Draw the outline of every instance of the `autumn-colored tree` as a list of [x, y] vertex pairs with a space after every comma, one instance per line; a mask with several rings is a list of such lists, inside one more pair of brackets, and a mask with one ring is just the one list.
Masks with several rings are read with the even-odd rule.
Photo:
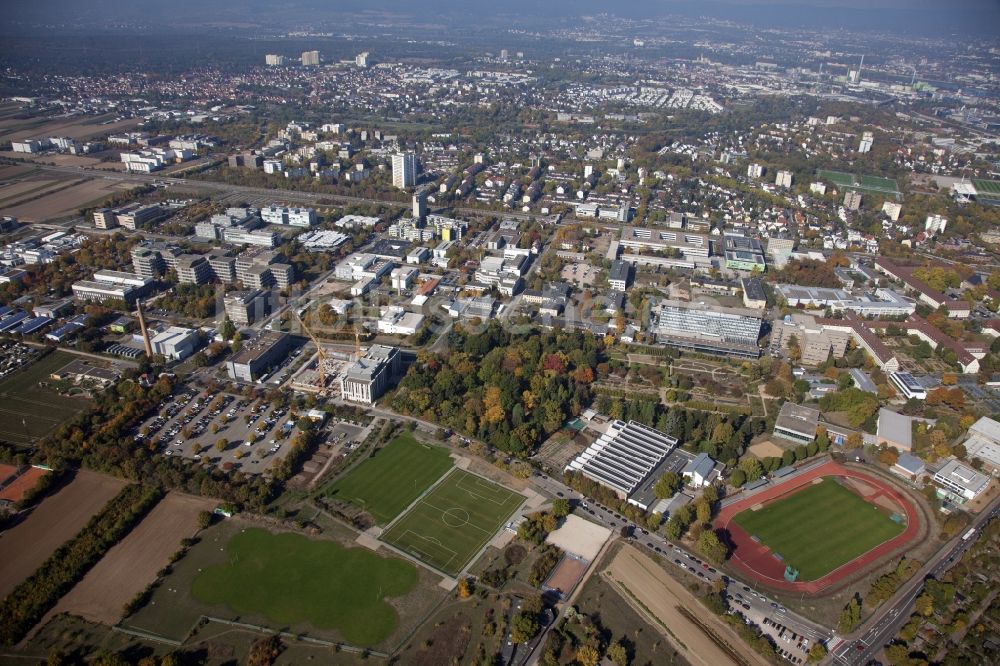
[[695, 508], [698, 522], [706, 524], [711, 521], [712, 513], [712, 509], [710, 503], [702, 499], [696, 502]]
[[483, 401], [485, 409], [484, 418], [485, 423], [489, 424], [500, 423], [505, 419], [506, 414], [501, 401], [502, 395], [500, 389], [495, 386], [491, 385], [486, 388], [486, 392]]
[[627, 651], [621, 642], [616, 641], [609, 646], [606, 653], [606, 657], [617, 666], [626, 666], [630, 663]]
[[576, 662], [582, 666], [596, 666], [600, 662], [601, 656], [597, 649], [589, 645], [584, 645], [579, 648], [576, 653]]
[[921, 615], [925, 617], [929, 617], [934, 613], [933, 600], [928, 594], [924, 593], [917, 597], [915, 601], [915, 610]]

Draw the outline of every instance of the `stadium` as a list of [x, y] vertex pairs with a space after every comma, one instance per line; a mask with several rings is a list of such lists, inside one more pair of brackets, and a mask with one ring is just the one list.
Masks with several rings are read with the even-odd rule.
[[818, 594], [839, 586], [913, 544], [922, 531], [920, 515], [913, 502], [886, 480], [833, 462], [827, 462], [800, 471], [745, 497], [741, 496], [722, 507], [713, 527], [727, 532], [733, 549], [729, 565], [748, 579], [777, 590], [795, 593]]

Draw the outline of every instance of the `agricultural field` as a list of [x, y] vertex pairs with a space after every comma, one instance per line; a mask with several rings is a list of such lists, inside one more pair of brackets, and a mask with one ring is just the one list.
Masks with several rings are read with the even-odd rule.
[[133, 187], [125, 183], [115, 183], [104, 180], [86, 180], [49, 192], [41, 192], [38, 197], [28, 201], [23, 197], [9, 200], [10, 203], [0, 205], [0, 214], [13, 216], [24, 222], [41, 222], [77, 214], [80, 208], [95, 205], [109, 195]]
[[415, 557], [430, 566], [450, 576], [457, 576], [484, 546], [494, 537], [525, 499], [522, 495], [469, 472], [456, 469], [437, 485], [381, 535], [381, 540]]
[[0, 440], [21, 445], [30, 445], [51, 432], [62, 423], [88, 407], [91, 403], [88, 399], [63, 397], [47, 387], [39, 386], [39, 382], [49, 381], [49, 375], [78, 357], [68, 353], [58, 351], [49, 354], [22, 370], [0, 379]]
[[387, 637], [396, 627], [398, 620], [397, 612], [383, 599], [407, 594], [415, 585], [417, 578], [414, 566], [401, 560], [383, 558], [363, 548], [346, 548], [332, 541], [315, 541], [294, 533], [273, 534], [262, 529], [248, 529], [235, 536], [226, 546], [228, 562], [205, 569], [195, 580], [192, 590], [193, 597], [204, 603], [223, 605], [239, 614], [260, 613], [283, 626], [308, 623], [320, 628], [337, 630], [350, 642], [361, 645], [375, 644]]
[[83, 140], [96, 136], [115, 133], [131, 129], [138, 125], [141, 120], [136, 118], [114, 121], [114, 116], [107, 114], [102, 116], [52, 118], [50, 117], [18, 118], [9, 117], [0, 122], [0, 142], [19, 140], [30, 138], [60, 136]]
[[6, 206], [15, 205], [19, 201], [34, 197], [45, 191], [67, 185], [66, 181], [62, 181], [46, 178], [22, 180], [7, 183], [0, 186], [0, 206]]
[[829, 476], [820, 481], [755, 510], [751, 509], [741, 512], [733, 518], [734, 522], [774, 552], [779, 554], [784, 562], [799, 570], [799, 580], [809, 581], [818, 579], [875, 547], [903, 532], [904, 526], [892, 520], [887, 511], [868, 502]]
[[43, 562], [60, 546], [79, 532], [93, 515], [99, 512], [127, 483], [123, 480], [87, 471], [81, 470], [70, 483], [51, 496], [46, 498], [30, 513], [26, 519], [7, 531], [0, 533], [0, 598], [5, 597], [19, 584], [34, 573]]
[[344, 500], [363, 508], [380, 524], [388, 524], [401, 513], [446, 472], [452, 467], [452, 461], [446, 449], [421, 443], [408, 433], [402, 433], [346, 475], [329, 485], [324, 494], [334, 499]]
[[73, 614], [95, 622], [111, 625], [117, 623], [123, 614], [125, 605], [156, 579], [157, 572], [169, 563], [170, 557], [178, 550], [183, 539], [193, 536], [197, 530], [196, 518], [199, 512], [213, 510], [217, 502], [211, 499], [170, 492], [123, 541], [112, 548], [58, 603], [48, 615], [52, 616], [62, 613]]

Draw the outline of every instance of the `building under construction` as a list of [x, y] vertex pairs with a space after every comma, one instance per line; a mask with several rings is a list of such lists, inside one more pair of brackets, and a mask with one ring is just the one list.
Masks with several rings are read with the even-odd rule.
[[301, 391], [320, 394], [334, 398], [339, 397], [339, 383], [337, 379], [344, 369], [352, 363], [352, 355], [345, 352], [333, 352], [327, 350], [314, 353], [293, 376], [290, 382], [291, 388]]

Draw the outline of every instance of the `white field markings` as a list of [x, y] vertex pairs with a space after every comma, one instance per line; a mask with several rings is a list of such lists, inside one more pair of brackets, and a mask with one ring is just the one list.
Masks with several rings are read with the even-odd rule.
[[422, 504], [441, 514], [440, 517], [443, 524], [450, 529], [462, 529], [470, 527], [485, 533], [490, 534], [488, 530], [474, 523], [470, 520], [466, 519], [465, 525], [459, 526], [450, 524], [445, 520], [445, 516], [457, 511], [464, 511], [468, 515], [467, 511], [461, 507], [453, 507], [449, 509], [442, 509], [425, 500]]
[[399, 523], [403, 522], [405, 518], [415, 511], [425, 498], [429, 496], [454, 473], [455, 468], [453, 467], [448, 469], [437, 479], [385, 526], [382, 536], [384, 541], [385, 535], [389, 532]]
[[[394, 545], [433, 565], [438, 561], [406, 540], [409, 535], [448, 551], [452, 554], [448, 561], [438, 567], [444, 569], [458, 556], [457, 552], [443, 545], [438, 538], [426, 536], [424, 533], [405, 527], [403, 533], [395, 536], [390, 533], [408, 516], [418, 517], [423, 505], [433, 511], [445, 527], [453, 532], [470, 526], [484, 535], [470, 544], [469, 555], [464, 562], [463, 566], [475, 557], [498, 531], [505, 521], [525, 499], [522, 495], [469, 472], [457, 469], [446, 475], [431, 489], [420, 498], [381, 535], [381, 540]], [[501, 507], [507, 507], [510, 500], [520, 497], [521, 501], [508, 512], [498, 517], [495, 523], [488, 528], [468, 521], [460, 528], [448, 524], [444, 519], [450, 512], [459, 510], [469, 513], [465, 508], [457, 507], [442, 509], [429, 501], [438, 490], [445, 492], [445, 483], [453, 474], [457, 477], [453, 487], [480, 501], [489, 502]], [[471, 478], [473, 487], [469, 488], [467, 483]]]
[[[394, 543], [398, 547], [413, 554], [419, 559], [440, 569], [445, 570], [458, 555], [457, 551], [447, 547], [434, 537], [429, 537], [408, 528]], [[416, 539], [423, 543], [425, 547], [430, 546], [439, 550], [443, 554], [440, 556], [448, 555], [448, 559], [444, 560], [439, 558], [415, 544]]]
[[[456, 485], [457, 488], [476, 498], [486, 501], [490, 501], [501, 506], [505, 506], [507, 502], [518, 494], [495, 483], [471, 473], [467, 471], [464, 477], [460, 478]], [[474, 480], [472, 489], [466, 487], [465, 483], [471, 476]], [[481, 492], [491, 493], [493, 497], [481, 494]], [[495, 499], [502, 496], [504, 499]]]

